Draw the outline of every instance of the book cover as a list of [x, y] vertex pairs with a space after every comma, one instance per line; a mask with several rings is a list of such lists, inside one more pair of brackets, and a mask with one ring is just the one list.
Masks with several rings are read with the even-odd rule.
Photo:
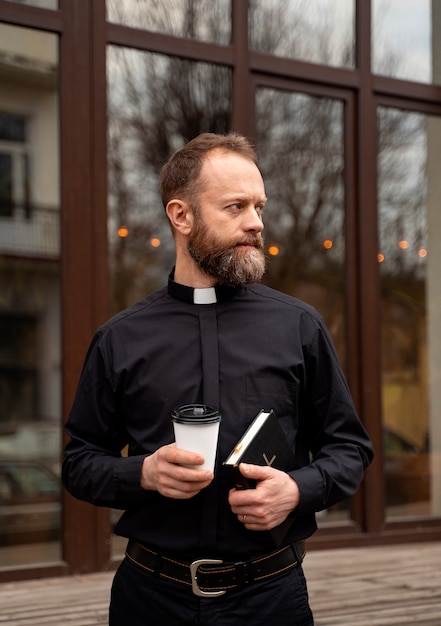
[[[274, 411], [266, 411], [262, 409], [233, 449], [223, 464], [231, 476], [232, 483], [239, 489], [247, 489], [256, 487], [256, 481], [252, 481], [246, 478], [241, 474], [238, 466], [241, 462], [257, 465], [267, 465], [286, 472], [296, 468], [296, 459], [277, 418]], [[270, 531], [272, 537], [277, 546], [282, 542], [292, 523], [291, 519], [287, 518], [284, 522]]]

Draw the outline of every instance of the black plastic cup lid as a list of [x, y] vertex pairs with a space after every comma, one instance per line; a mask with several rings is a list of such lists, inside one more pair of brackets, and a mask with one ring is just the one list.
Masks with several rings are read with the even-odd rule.
[[172, 414], [172, 421], [174, 422], [188, 424], [208, 424], [217, 422], [221, 420], [221, 417], [217, 408], [211, 405], [197, 404], [188, 404], [175, 409]]

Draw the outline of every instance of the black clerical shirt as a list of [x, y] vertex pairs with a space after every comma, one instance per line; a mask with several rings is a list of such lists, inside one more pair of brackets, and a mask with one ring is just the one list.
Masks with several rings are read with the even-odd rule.
[[[274, 549], [268, 532], [248, 531], [231, 511], [227, 499], [230, 485], [221, 463], [259, 411], [273, 409], [295, 453], [299, 469], [290, 472], [300, 488], [301, 503], [293, 513], [293, 525], [284, 543], [308, 537], [316, 530], [315, 513], [355, 493], [372, 455], [371, 444], [357, 416], [328, 332], [320, 315], [305, 303], [261, 285], [251, 285], [233, 289], [221, 287], [205, 291], [182, 286], [169, 279], [169, 285], [112, 318], [98, 330], [90, 346], [66, 429], [71, 438], [66, 448], [63, 475], [64, 484], [74, 496], [98, 505], [126, 509], [114, 531], [157, 548], [162, 552], [194, 558], [208, 558], [245, 556]], [[171, 499], [139, 487], [142, 460], [160, 447], [174, 441], [171, 413], [178, 406], [198, 402], [219, 406], [222, 417], [214, 482], [190, 500]], [[208, 295], [197, 305], [200, 291]], [[125, 447], [129, 456], [120, 456]]]

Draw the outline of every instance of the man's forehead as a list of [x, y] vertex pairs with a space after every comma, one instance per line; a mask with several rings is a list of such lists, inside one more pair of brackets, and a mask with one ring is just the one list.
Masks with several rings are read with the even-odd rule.
[[235, 151], [224, 148], [215, 148], [207, 152], [202, 162], [202, 166], [216, 166], [221, 163], [227, 161], [233, 161], [238, 160], [246, 162], [255, 166], [254, 161], [247, 156]]
[[253, 160], [247, 157], [233, 151], [215, 149], [206, 155], [200, 171], [199, 181], [204, 187], [215, 184], [219, 178], [228, 178], [229, 182], [239, 181], [245, 177], [249, 178], [254, 177], [263, 183], [260, 172]]

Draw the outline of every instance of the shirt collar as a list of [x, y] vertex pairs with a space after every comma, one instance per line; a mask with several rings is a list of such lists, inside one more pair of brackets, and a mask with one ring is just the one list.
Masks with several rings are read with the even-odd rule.
[[195, 304], [212, 304], [230, 299], [243, 288], [241, 286], [235, 287], [231, 287], [223, 285], [215, 285], [214, 287], [206, 288], [195, 288], [179, 284], [173, 280], [174, 276], [174, 272], [173, 270], [168, 279], [168, 293], [173, 297], [184, 302]]

